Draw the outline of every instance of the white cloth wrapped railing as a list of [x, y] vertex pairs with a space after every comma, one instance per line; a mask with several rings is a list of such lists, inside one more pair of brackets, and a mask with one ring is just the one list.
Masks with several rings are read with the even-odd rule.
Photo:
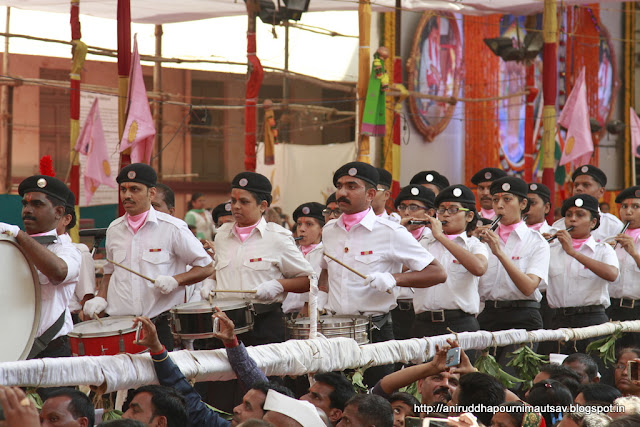
[[[496, 332], [478, 331], [399, 341], [391, 341], [360, 346], [351, 338], [337, 338], [327, 339], [318, 333], [318, 338], [310, 340], [291, 340], [284, 343], [266, 345], [248, 348], [249, 354], [267, 375], [298, 375], [317, 372], [336, 371], [368, 365], [380, 365], [398, 362], [424, 362], [434, 355], [436, 346], [446, 345], [446, 338], [458, 338], [462, 348], [466, 350], [523, 343], [550, 341], [568, 341], [610, 335], [620, 328], [623, 332], [640, 332], [640, 321], [612, 322], [586, 328], [529, 331], [521, 330], [509, 330]], [[145, 384], [158, 383], [149, 354], [130, 355], [122, 354], [115, 356], [93, 356], [32, 360], [0, 363], [0, 384], [33, 387], [44, 387], [74, 385], [106, 385], [107, 392], [138, 387]], [[203, 351], [177, 351], [169, 354], [187, 378], [197, 381], [229, 380], [234, 377], [224, 349]]]

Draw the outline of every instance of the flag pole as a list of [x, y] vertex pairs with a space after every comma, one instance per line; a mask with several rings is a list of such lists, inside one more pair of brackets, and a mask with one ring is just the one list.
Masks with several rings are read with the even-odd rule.
[[[118, 50], [117, 54], [118, 76], [118, 131], [119, 139], [121, 142], [126, 120], [126, 116], [127, 97], [129, 82], [129, 76], [131, 60], [131, 25], [130, 0], [118, 0], [117, 7], [117, 34]], [[120, 156], [120, 168], [127, 166], [131, 163], [130, 155], [121, 153]], [[119, 216], [123, 216], [125, 212], [119, 196], [118, 211]]]

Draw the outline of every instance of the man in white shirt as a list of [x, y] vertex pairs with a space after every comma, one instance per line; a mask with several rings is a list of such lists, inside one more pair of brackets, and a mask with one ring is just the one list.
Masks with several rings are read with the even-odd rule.
[[390, 214], [387, 213], [386, 208], [387, 203], [391, 195], [392, 177], [391, 173], [382, 168], [376, 168], [379, 174], [379, 182], [377, 186], [377, 192], [371, 205], [374, 212], [377, 216], [399, 223], [400, 221], [400, 217], [397, 213], [393, 212]]
[[56, 229], [58, 223], [65, 213], [65, 204], [70, 191], [63, 182], [50, 176], [36, 175], [23, 180], [18, 190], [23, 199], [22, 217], [26, 231], [21, 231], [18, 226], [0, 223], [0, 232], [14, 236], [30, 260], [37, 268], [40, 284], [41, 304], [40, 321], [33, 346], [28, 358], [62, 357], [71, 355], [67, 333], [71, 331], [73, 326], [68, 306], [78, 279], [81, 254], [71, 243], [58, 239]]
[[[587, 194], [599, 199], [604, 195], [607, 178], [605, 173], [600, 169], [592, 165], [582, 165], [575, 170], [572, 175], [573, 187], [573, 195], [583, 194]], [[622, 222], [612, 214], [600, 212], [600, 226], [591, 234], [597, 243], [602, 241], [621, 232], [624, 226]], [[551, 226], [556, 229], [566, 229], [565, 221], [562, 217]]]
[[495, 168], [483, 168], [474, 174], [471, 179], [472, 183], [477, 186], [477, 194], [481, 207], [479, 214], [482, 218], [493, 219], [495, 215], [493, 208], [493, 201], [490, 189], [492, 182], [507, 175], [503, 170]]
[[[371, 208], [371, 203], [376, 194], [379, 177], [378, 171], [371, 165], [361, 162], [351, 162], [339, 168], [334, 175], [333, 182], [337, 189], [336, 200], [343, 214], [337, 219], [326, 224], [323, 230], [323, 242], [326, 253], [368, 277], [363, 279], [337, 263], [325, 257], [322, 267], [328, 271], [329, 290], [326, 308], [328, 312], [341, 315], [372, 315], [373, 327], [371, 333], [371, 342], [379, 342], [393, 339], [393, 331], [389, 312], [397, 305], [393, 289], [397, 286], [425, 288], [446, 281], [446, 273], [440, 264], [417, 241], [405, 228], [398, 224], [376, 216]], [[365, 373], [365, 379], [371, 386], [392, 369], [390, 365], [381, 369], [369, 368]], [[403, 266], [412, 271], [402, 273]]]
[[[156, 192], [157, 174], [148, 164], [136, 163], [127, 166], [121, 170], [117, 178], [121, 198], [126, 214], [112, 222], [107, 230], [106, 243], [107, 258], [154, 279], [154, 284], [110, 262], [104, 266], [104, 275], [96, 297], [86, 302], [84, 308], [85, 315], [89, 316], [104, 311], [110, 315], [150, 316], [156, 325], [162, 343], [169, 349], [173, 349], [173, 339], [168, 321], [169, 309], [184, 302], [184, 286], [202, 281], [213, 273], [212, 261], [201, 244], [189, 230], [185, 222], [151, 208], [151, 202]], [[193, 267], [187, 272], [187, 266]]]

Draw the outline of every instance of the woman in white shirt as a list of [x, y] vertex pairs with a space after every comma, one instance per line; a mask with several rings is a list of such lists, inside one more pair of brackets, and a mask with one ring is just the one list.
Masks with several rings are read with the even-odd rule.
[[470, 189], [462, 185], [455, 185], [444, 188], [434, 200], [437, 207], [438, 218], [428, 217], [433, 238], [421, 242], [447, 270], [447, 279], [445, 283], [429, 288], [415, 290], [414, 305], [416, 316], [412, 329], [412, 336], [419, 337], [446, 334], [449, 328], [456, 332], [477, 331], [479, 326], [475, 316], [479, 313], [480, 301], [478, 290], [479, 277], [486, 272], [488, 264], [488, 248], [476, 238], [468, 235], [476, 226], [475, 196]]

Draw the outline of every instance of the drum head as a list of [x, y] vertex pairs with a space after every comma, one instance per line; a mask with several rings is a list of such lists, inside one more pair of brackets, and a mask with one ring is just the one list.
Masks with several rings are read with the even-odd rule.
[[96, 320], [85, 321], [75, 325], [73, 330], [67, 335], [71, 336], [96, 337], [110, 336], [115, 334], [119, 331], [126, 333], [136, 330], [133, 325], [134, 316], [113, 316], [109, 317], [101, 318], [102, 325]]
[[250, 302], [249, 300], [239, 299], [213, 299], [213, 303], [211, 304], [207, 301], [198, 301], [177, 305], [170, 310], [171, 312], [180, 313], [213, 313], [216, 306], [220, 308], [223, 311], [231, 310], [246, 307]]
[[15, 361], [26, 358], [32, 347], [40, 320], [40, 287], [37, 272], [15, 240], [5, 235], [0, 235], [0, 270], [5, 278], [0, 283], [0, 314], [7, 322], [0, 335], [3, 345], [0, 346], [0, 362]]

